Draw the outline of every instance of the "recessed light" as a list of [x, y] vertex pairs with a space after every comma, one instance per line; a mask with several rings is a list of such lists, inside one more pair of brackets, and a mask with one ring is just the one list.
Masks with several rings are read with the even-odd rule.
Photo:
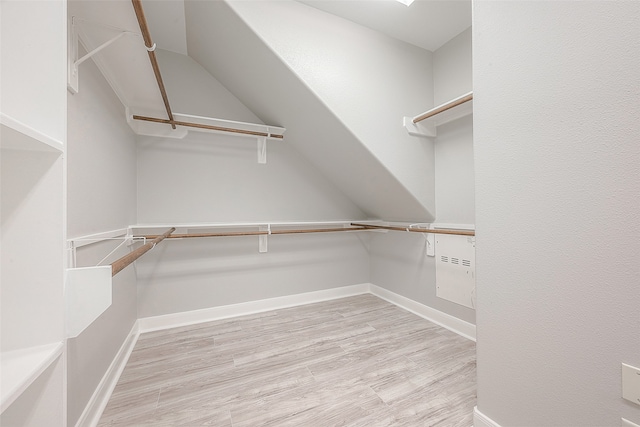
[[403, 4], [408, 7], [409, 6], [415, 1], [413, 0], [395, 0]]

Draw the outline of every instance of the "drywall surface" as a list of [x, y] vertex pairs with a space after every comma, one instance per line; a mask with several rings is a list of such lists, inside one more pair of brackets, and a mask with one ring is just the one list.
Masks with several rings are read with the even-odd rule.
[[433, 188], [426, 185], [433, 180], [432, 153], [428, 144], [416, 142], [400, 124], [403, 116], [413, 114], [428, 108], [433, 95], [431, 77], [431, 52], [421, 49], [349, 21], [294, 1], [263, 2], [255, 1], [230, 3], [233, 9], [270, 47], [375, 156], [427, 207], [433, 206]]
[[640, 366], [640, 289], [637, 282], [640, 275], [640, 147], [638, 143], [640, 99], [640, 2], [487, 2], [474, 2], [473, 44], [474, 58], [474, 127], [476, 176], [478, 409], [501, 426], [617, 426], [621, 416], [640, 424], [640, 407], [621, 399], [620, 362]]
[[[93, 233], [125, 228], [136, 221], [136, 151], [135, 138], [125, 120], [124, 108], [92, 62], [83, 62], [80, 77], [80, 93], [68, 96], [68, 168], [67, 172], [68, 188], [68, 236], [75, 237]], [[74, 426], [90, 398], [136, 320], [136, 301], [135, 274], [132, 266], [114, 278], [112, 306], [77, 338], [68, 340], [67, 352], [68, 426]], [[95, 265], [121, 242], [117, 241], [90, 245], [78, 249], [77, 256], [78, 267]], [[123, 247], [104, 262], [109, 263], [128, 252], [128, 247]]]
[[92, 61], [85, 61], [80, 76], [82, 86], [78, 94], [68, 96], [68, 168], [67, 172], [68, 190], [68, 233], [69, 238], [123, 228], [135, 223], [136, 189], [136, 151], [135, 136], [125, 121], [125, 110]]
[[245, 106], [206, 70], [189, 56], [161, 49], [157, 49], [156, 53], [167, 93], [173, 112], [229, 120], [253, 123], [262, 123], [258, 117]]
[[254, 138], [193, 132], [181, 140], [150, 137], [138, 137], [138, 221], [142, 224], [237, 222], [346, 220], [364, 218], [363, 212], [341, 192], [321, 175], [306, 159], [293, 150], [287, 141], [267, 141], [267, 164], [257, 164], [257, 143]]
[[473, 90], [472, 59], [472, 28], [470, 27], [446, 43], [440, 48], [433, 52], [433, 89], [434, 105], [439, 105]]
[[[430, 52], [385, 37], [372, 31], [295, 2], [191, 2], [185, 5], [189, 55], [196, 60], [266, 123], [286, 127], [285, 138], [351, 199], [368, 216], [388, 219], [426, 221], [433, 219], [433, 148], [431, 144], [408, 136], [402, 126], [402, 117], [432, 107]], [[403, 64], [391, 66], [395, 62]]]
[[438, 134], [435, 142], [436, 206], [436, 223], [453, 224], [475, 224], [475, 190], [473, 136], [473, 117], [469, 115], [438, 127]]
[[137, 262], [139, 314], [140, 318], [240, 303], [364, 283], [369, 282], [369, 255], [359, 236], [353, 233], [322, 233], [303, 235], [282, 235], [268, 237], [268, 253], [258, 253], [258, 236], [197, 239], [169, 240], [147, 254]]
[[471, 323], [475, 323], [475, 311], [465, 307], [440, 298], [436, 297], [436, 287], [435, 258], [426, 256], [426, 244], [425, 237], [418, 233], [405, 233], [397, 232], [379, 233], [372, 233], [371, 241], [369, 246], [370, 258], [371, 283], [450, 315]]
[[[8, 118], [60, 142], [64, 142], [66, 138], [66, 118], [64, 109], [66, 94], [64, 83], [66, 79], [67, 38], [66, 25], [67, 2], [59, 1], [3, 1], [1, 7], [0, 36], [2, 56], [0, 63], [0, 91], [2, 95], [1, 113]], [[29, 52], [37, 52], [37, 54], [26, 54]]]
[[[364, 213], [339, 189], [318, 171], [316, 167], [296, 151], [286, 132], [284, 141], [271, 140], [267, 141], [267, 164], [258, 164], [257, 138], [230, 134], [191, 132], [183, 139], [148, 137], [138, 137], [138, 223], [159, 223], [297, 221], [337, 220], [365, 218]], [[176, 111], [223, 119], [261, 123], [259, 119], [204, 69], [189, 57], [161, 50], [158, 58], [166, 71], [164, 80]]]
[[[467, 116], [438, 127], [435, 143], [435, 177], [436, 223], [475, 224], [475, 200], [473, 150], [473, 116]], [[434, 52], [433, 57], [434, 92], [435, 105], [440, 105], [472, 90], [472, 39], [471, 28], [469, 28]]]

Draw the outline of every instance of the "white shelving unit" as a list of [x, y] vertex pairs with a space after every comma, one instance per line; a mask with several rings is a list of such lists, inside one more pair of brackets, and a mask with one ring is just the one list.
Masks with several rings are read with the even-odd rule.
[[2, 39], [0, 137], [0, 181], [2, 197], [0, 201], [0, 241], [1, 247], [0, 292], [1, 296], [0, 319], [1, 326], [0, 357], [0, 425], [41, 426], [64, 426], [66, 422], [64, 379], [65, 346], [64, 327], [64, 244], [65, 230], [64, 187], [66, 124], [66, 2], [62, 0], [25, 2], [0, 2], [1, 34]]

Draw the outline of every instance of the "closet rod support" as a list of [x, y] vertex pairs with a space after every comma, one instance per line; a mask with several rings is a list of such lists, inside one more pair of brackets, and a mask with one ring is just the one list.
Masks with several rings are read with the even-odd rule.
[[67, 82], [69, 91], [75, 94], [79, 92], [79, 65], [92, 57], [99, 52], [111, 45], [124, 36], [129, 35], [140, 36], [140, 34], [125, 30], [120, 31], [117, 35], [108, 40], [96, 48], [87, 53], [79, 59], [78, 57], [78, 46], [79, 38], [77, 24], [74, 16], [72, 18], [72, 22], [70, 26], [69, 42], [68, 47], [68, 82]]
[[147, 243], [128, 254], [122, 257], [113, 263], [111, 264], [112, 270], [112, 277], [117, 274], [129, 265], [131, 264], [143, 255], [172, 234], [176, 229], [174, 226], [161, 235], [158, 236], [151, 241]]

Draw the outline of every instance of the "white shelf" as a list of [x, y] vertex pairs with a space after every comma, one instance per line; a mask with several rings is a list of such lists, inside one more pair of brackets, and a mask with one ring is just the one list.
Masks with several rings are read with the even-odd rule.
[[52, 344], [7, 352], [3, 352], [0, 356], [0, 372], [2, 373], [0, 381], [0, 391], [1, 395], [0, 402], [1, 412], [4, 412], [48, 367], [62, 354], [63, 348], [63, 343], [60, 342]]
[[469, 115], [473, 114], [473, 92], [469, 92], [425, 112], [414, 117], [404, 117], [403, 123], [409, 134], [416, 136], [430, 137], [432, 138], [437, 136], [436, 128], [439, 126]]
[[0, 131], [2, 135], [1, 142], [2, 149], [15, 149], [33, 151], [42, 151], [63, 152], [64, 148], [64, 144], [60, 141], [50, 137], [36, 130], [4, 113], [0, 112], [0, 124], [2, 125]]
[[[139, 135], [176, 138], [181, 139], [185, 137], [190, 131], [203, 132], [255, 138], [255, 135], [239, 133], [235, 131], [245, 132], [256, 132], [271, 135], [268, 140], [282, 141], [283, 133], [287, 130], [282, 127], [221, 119], [177, 113], [173, 113], [174, 121], [185, 123], [185, 126], [178, 123], [178, 129], [173, 129], [166, 123], [138, 120], [132, 117], [137, 114], [127, 111], [127, 121], [135, 133]], [[227, 131], [221, 129], [228, 129]]]

